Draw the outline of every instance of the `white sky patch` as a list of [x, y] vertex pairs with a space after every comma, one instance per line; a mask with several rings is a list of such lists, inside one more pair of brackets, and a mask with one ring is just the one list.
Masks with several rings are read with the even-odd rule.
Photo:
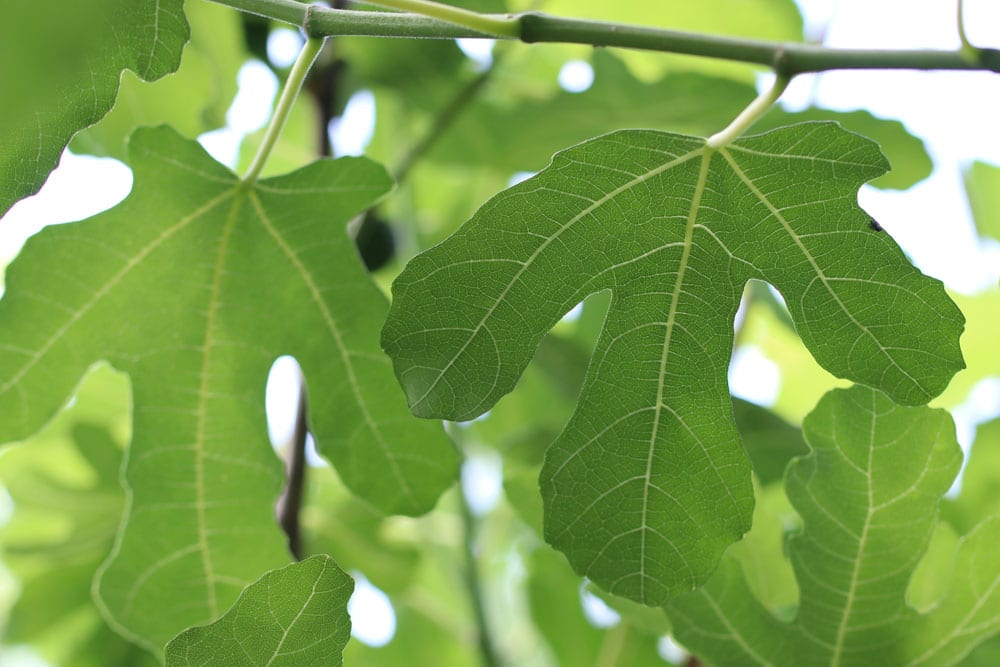
[[609, 606], [601, 599], [586, 589], [587, 582], [583, 581], [580, 586], [579, 593], [581, 605], [585, 618], [594, 626], [598, 628], [609, 628], [615, 626], [620, 622], [621, 618], [620, 614]]
[[[960, 170], [974, 158], [1000, 165], [1000, 141], [986, 140], [994, 135], [996, 109], [1000, 108], [1000, 76], [983, 72], [853, 71], [844, 70], [797, 77], [781, 99], [785, 108], [800, 109], [812, 104], [843, 111], [865, 108], [878, 117], [900, 119], [911, 133], [924, 140], [936, 166], [931, 177], [902, 193], [863, 187], [859, 198], [862, 206], [877, 218], [921, 270], [944, 281], [951, 288], [968, 294], [996, 284], [1000, 273], [995, 252], [983, 249], [977, 240], [967, 206]], [[909, 0], [800, 0], [809, 33], [824, 34], [826, 47], [895, 49], [914, 48], [955, 49], [959, 44], [955, 2], [921, 3], [918, 11]], [[971, 42], [979, 47], [1000, 47], [1000, 3], [987, 0], [970, 0], [966, 3], [965, 26]]]
[[[285, 355], [277, 358], [270, 370], [265, 391], [265, 408], [269, 435], [272, 445], [276, 450], [290, 446], [294, 433], [300, 393], [303, 381], [300, 366], [293, 357]], [[313, 467], [328, 467], [330, 463], [318, 453], [313, 435], [308, 432], [305, 443], [306, 463]]]
[[269, 60], [276, 66], [280, 68], [292, 67], [304, 43], [302, 36], [299, 31], [280, 27], [272, 29], [268, 36], [266, 47]]
[[280, 357], [273, 363], [268, 376], [265, 393], [265, 407], [269, 434], [272, 444], [276, 447], [284, 447], [290, 442], [294, 433], [299, 396], [302, 384], [301, 368], [293, 357], [285, 355]]
[[764, 355], [758, 347], [744, 345], [735, 350], [729, 367], [729, 380], [730, 390], [733, 395], [758, 405], [767, 406], [773, 405], [777, 398], [780, 387], [780, 371], [778, 366]]
[[355, 580], [355, 589], [348, 603], [348, 610], [352, 622], [351, 636], [368, 646], [379, 647], [388, 644], [396, 633], [396, 613], [387, 595], [368, 580], [360, 572], [352, 571], [351, 575]]
[[240, 145], [246, 135], [262, 128], [269, 120], [278, 90], [278, 81], [272, 71], [263, 63], [253, 59], [242, 66], [238, 75], [238, 92], [227, 112], [227, 126], [201, 135], [197, 140], [213, 158], [231, 168], [235, 167], [239, 156]]
[[534, 176], [538, 172], [523, 171], [519, 171], [521, 172], [516, 172], [509, 178], [508, 183], [508, 187], [512, 187]]
[[584, 302], [580, 302], [564, 315], [559, 321], [565, 323], [570, 323], [578, 321], [583, 311]]
[[569, 60], [560, 69], [557, 80], [561, 88], [572, 93], [580, 93], [585, 91], [590, 88], [594, 80], [594, 71], [590, 64], [581, 60]]
[[330, 122], [330, 136], [335, 156], [353, 156], [362, 155], [372, 138], [375, 127], [375, 117], [376, 111], [374, 94], [369, 90], [360, 90], [349, 98], [341, 117]]
[[20, 249], [26, 239], [47, 225], [79, 220], [95, 215], [116, 205], [128, 195], [132, 186], [132, 171], [122, 163], [114, 159], [78, 156], [65, 149], [57, 167], [37, 194], [16, 203], [0, 220], [0, 264], [11, 259]]
[[462, 491], [472, 512], [477, 516], [483, 516], [494, 508], [502, 495], [502, 460], [499, 454], [491, 450], [483, 450], [470, 453], [462, 465], [461, 478]]
[[479, 71], [486, 70], [492, 63], [493, 58], [492, 53], [496, 41], [491, 39], [469, 38], [461, 38], [455, 40], [458, 46], [467, 57], [475, 63]]
[[658, 640], [657, 647], [657, 652], [660, 657], [672, 664], [679, 665], [684, 664], [685, 660], [689, 657], [689, 653], [669, 636], [665, 635]]

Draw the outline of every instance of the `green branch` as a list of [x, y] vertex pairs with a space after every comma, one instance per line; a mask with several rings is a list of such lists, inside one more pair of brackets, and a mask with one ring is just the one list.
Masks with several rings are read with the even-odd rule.
[[[843, 69], [988, 70], [1000, 72], [1000, 50], [973, 48], [972, 57], [962, 51], [916, 50], [837, 49], [802, 43], [787, 43], [701, 34], [616, 23], [565, 18], [538, 13], [511, 15], [480, 15], [464, 11], [445, 20], [426, 15], [329, 9], [288, 0], [211, 0], [214, 2], [300, 26], [311, 36], [357, 35], [384, 37], [449, 39], [465, 37], [487, 37], [535, 42], [574, 43], [684, 54], [763, 65], [788, 78], [801, 73]], [[442, 16], [437, 3], [419, 2], [426, 13]], [[415, 0], [379, 0], [384, 4], [417, 7]], [[483, 20], [470, 21], [469, 14]]]

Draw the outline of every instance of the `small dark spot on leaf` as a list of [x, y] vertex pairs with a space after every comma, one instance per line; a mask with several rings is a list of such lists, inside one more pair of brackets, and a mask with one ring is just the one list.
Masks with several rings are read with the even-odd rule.
[[869, 225], [872, 230], [878, 232], [884, 231], [882, 226], [873, 218], [870, 218]]

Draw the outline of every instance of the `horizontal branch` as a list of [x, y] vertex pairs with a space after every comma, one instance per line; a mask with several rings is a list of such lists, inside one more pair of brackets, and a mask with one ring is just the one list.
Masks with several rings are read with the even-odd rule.
[[914, 50], [838, 49], [800, 43], [767, 41], [701, 34], [608, 22], [557, 17], [535, 12], [512, 15], [488, 15], [498, 22], [514, 26], [515, 37], [483, 32], [463, 26], [415, 14], [327, 9], [320, 6], [303, 4], [294, 0], [211, 0], [217, 3], [300, 26], [309, 36], [356, 36], [442, 39], [465, 38], [519, 39], [524, 42], [578, 43], [601, 47], [616, 47], [693, 55], [763, 65], [788, 78], [801, 73], [843, 69], [983, 70], [1000, 72], [1000, 49], [976, 49], [972, 55], [961, 51]]

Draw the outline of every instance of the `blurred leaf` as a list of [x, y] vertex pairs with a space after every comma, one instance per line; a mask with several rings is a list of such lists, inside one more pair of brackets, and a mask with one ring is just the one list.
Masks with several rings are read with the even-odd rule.
[[349, 487], [386, 512], [426, 512], [456, 476], [457, 455], [438, 425], [411, 419], [375, 340], [385, 309], [384, 297], [372, 286], [343, 228], [349, 218], [370, 205], [392, 186], [382, 167], [361, 158], [318, 162], [293, 174], [248, 185], [213, 160], [196, 144], [163, 127], [136, 131], [130, 143], [136, 185], [121, 205], [82, 223], [49, 227], [31, 239], [8, 271], [7, 290], [0, 304], [0, 378], [0, 441], [23, 437], [38, 429], [64, 401], [89, 363], [104, 358], [130, 374], [134, 390], [134, 432], [125, 477], [132, 494], [128, 516], [114, 552], [100, 573], [99, 599], [118, 630], [157, 651], [181, 629], [216, 618], [248, 583], [288, 559], [285, 540], [274, 519], [274, 503], [284, 479], [266, 435], [263, 397], [268, 370], [276, 357], [289, 353], [300, 362], [310, 389], [311, 425], [320, 451], [332, 461]]
[[771, 410], [790, 423], [799, 423], [830, 388], [849, 386], [849, 382], [837, 378], [817, 363], [789, 323], [768, 304], [760, 302], [751, 302], [746, 314], [746, 319], [740, 334], [742, 344], [757, 346], [765, 357], [776, 364], [780, 370], [780, 384], [777, 398]]
[[[654, 83], [641, 81], [631, 74], [618, 57], [605, 50], [596, 50], [592, 58], [595, 82], [581, 94], [559, 90], [549, 99], [485, 98], [457, 118], [430, 155], [434, 159], [447, 162], [492, 167], [508, 173], [541, 169], [558, 149], [612, 130], [635, 127], [659, 129], [706, 136], [726, 126], [757, 94], [752, 85], [694, 73], [669, 73]], [[847, 129], [875, 140], [889, 159], [892, 170], [871, 182], [875, 187], [904, 189], [930, 175], [932, 163], [921, 140], [911, 135], [899, 121], [878, 118], [866, 111], [842, 112], [814, 108], [792, 113], [776, 108], [752, 126], [754, 134], [797, 122], [830, 120], [839, 122]], [[498, 67], [508, 69], [506, 60]]]
[[1000, 167], [975, 160], [965, 171], [964, 175], [965, 189], [975, 224], [980, 236], [1000, 241]]
[[766, 487], [756, 488], [753, 526], [747, 535], [727, 551], [727, 558], [731, 557], [740, 563], [748, 588], [767, 610], [780, 618], [789, 619], [798, 601], [799, 588], [785, 550], [786, 539], [789, 534], [798, 531], [801, 523], [790, 504], [782, 486], [778, 483]]
[[[545, 537], [569, 557], [577, 571], [613, 593], [651, 605], [707, 581], [724, 549], [748, 530], [752, 503], [749, 470], [732, 419], [726, 372], [733, 343], [732, 322], [748, 278], [765, 280], [783, 289], [801, 336], [820, 362], [837, 374], [884, 388], [897, 400], [917, 405], [940, 393], [962, 364], [958, 343], [962, 318], [939, 282], [918, 273], [888, 235], [873, 232], [855, 200], [859, 184], [885, 171], [884, 159], [874, 144], [831, 124], [809, 123], [750, 137], [714, 152], [701, 139], [650, 131], [619, 131], [562, 151], [543, 172], [493, 198], [451, 238], [412, 260], [393, 285], [394, 297], [382, 339], [413, 412], [424, 417], [466, 420], [483, 413], [512, 388], [546, 332], [588, 293], [611, 289], [614, 297], [573, 418], [548, 451], [540, 482], [546, 503]], [[925, 321], [941, 322], [941, 327], [919, 327]]]
[[957, 498], [945, 500], [942, 504], [942, 515], [954, 528], [960, 534], [967, 534], [983, 516], [996, 515], [1000, 516], [1000, 418], [978, 426], [967, 464], [962, 477], [961, 492]]
[[386, 517], [369, 505], [352, 496], [339, 481], [332, 469], [310, 467], [308, 471], [307, 500], [302, 512], [301, 522], [305, 534], [304, 551], [311, 554], [330, 554], [344, 571], [361, 570], [372, 583], [389, 594], [405, 589], [411, 582], [421, 557], [417, 546], [388, 538]]
[[72, 405], [57, 415], [51, 423], [29, 441], [6, 450], [0, 460], [0, 480], [15, 503], [15, 513], [0, 534], [0, 548], [6, 565], [19, 577], [21, 590], [2, 640], [5, 644], [30, 644], [46, 660], [61, 667], [129, 667], [159, 664], [150, 654], [119, 637], [105, 624], [91, 598], [92, 581], [97, 568], [111, 550], [126, 498], [119, 482], [122, 448], [128, 434], [128, 385], [124, 376], [103, 365], [89, 372], [77, 391]]
[[900, 407], [878, 392], [858, 386], [830, 392], [805, 420], [804, 431], [812, 452], [794, 462], [786, 477], [787, 494], [805, 524], [802, 533], [792, 538], [788, 547], [802, 596], [793, 623], [781, 622], [767, 611], [751, 592], [733, 558], [727, 557], [705, 588], [676, 599], [667, 606], [679, 640], [714, 665], [770, 664], [775, 665], [950, 665], [1000, 629], [1000, 564], [994, 547], [1000, 535], [1000, 519], [987, 519], [961, 542], [952, 571], [952, 585], [936, 607], [921, 616], [905, 603], [906, 589], [935, 527], [938, 502], [960, 467], [961, 455], [950, 416], [942, 410]]
[[634, 77], [617, 56], [598, 49], [593, 56], [594, 84], [581, 94], [558, 90], [550, 100], [520, 99], [513, 105], [510, 100], [484, 101], [476, 104], [457, 119], [430, 154], [431, 159], [467, 165], [485, 165], [509, 174], [519, 171], [536, 171], [544, 168], [556, 151], [608, 131], [633, 127], [661, 129], [697, 135], [708, 135], [726, 126], [755, 96], [754, 87], [729, 80], [688, 73], [668, 74], [656, 83], [646, 83]]
[[37, 191], [56, 165], [62, 151], [75, 132], [96, 122], [112, 108], [118, 88], [120, 74], [128, 69], [151, 82], [177, 69], [189, 31], [182, 8], [183, 0], [89, 0], [85, 2], [62, 2], [55, 6], [35, 0], [8, 0], [4, 5], [4, 18], [0, 25], [0, 79], [5, 94], [0, 108], [0, 181], [0, 216], [16, 201]]
[[733, 415], [745, 448], [750, 458], [753, 469], [762, 484], [767, 485], [781, 480], [786, 466], [793, 457], [806, 453], [808, 449], [802, 437], [801, 431], [767, 409], [744, 400], [733, 398]]
[[[948, 590], [951, 584], [950, 572], [954, 564], [955, 553], [961, 537], [947, 521], [938, 521], [934, 529], [925, 554], [914, 571], [906, 591], [906, 603], [918, 612], [925, 613], [931, 610]], [[947, 498], [942, 504], [942, 510], [947, 506]]]
[[225, 114], [237, 91], [237, 73], [245, 58], [238, 15], [228, 8], [205, 2], [187, 0], [184, 9], [191, 27], [191, 40], [185, 49], [178, 70], [154, 83], [146, 83], [130, 72], [123, 74], [115, 106], [100, 122], [76, 135], [69, 146], [74, 152], [126, 159], [126, 139], [137, 126], [167, 123], [180, 133], [190, 138], [225, 124]]
[[188, 629], [169, 642], [165, 650], [167, 667], [268, 665], [296, 667], [343, 665], [342, 653], [349, 639], [351, 622], [346, 608], [354, 587], [353, 581], [328, 556], [315, 556], [268, 573], [247, 587], [225, 615], [210, 625]]
[[961, 339], [963, 354], [966, 360], [967, 368], [959, 372], [942, 395], [933, 404], [948, 407], [955, 406], [965, 401], [973, 387], [983, 379], [1000, 376], [1000, 356], [997, 352], [997, 332], [1000, 327], [1000, 289], [993, 288], [974, 295], [966, 295], [950, 292], [950, 296], [962, 311], [966, 319], [966, 329]]
[[[304, 95], [297, 100], [290, 113], [285, 126], [261, 172], [262, 177], [281, 175], [302, 168], [318, 158], [318, 111], [312, 98]], [[257, 152], [266, 131], [266, 127], [246, 136], [240, 145], [236, 169], [237, 173], [245, 173]]]
[[562, 555], [542, 546], [531, 553], [529, 565], [528, 595], [532, 618], [554, 655], [557, 665], [599, 665], [603, 667], [655, 665], [659, 667], [665, 664], [657, 652], [657, 635], [643, 632], [625, 622], [620, 622], [609, 628], [597, 628], [584, 616], [580, 596], [581, 579], [572, 572]]

